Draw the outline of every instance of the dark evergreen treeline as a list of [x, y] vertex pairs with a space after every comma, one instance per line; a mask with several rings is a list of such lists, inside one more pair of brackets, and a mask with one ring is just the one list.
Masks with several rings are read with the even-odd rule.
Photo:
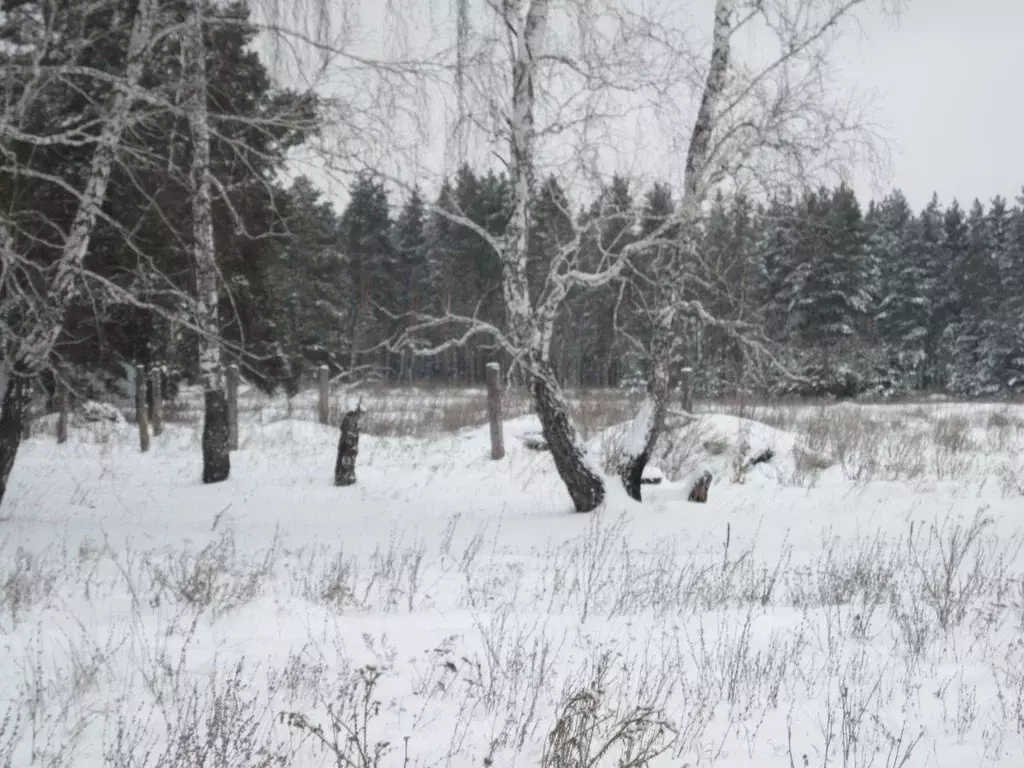
[[[766, 205], [718, 197], [696, 238], [693, 294], [717, 317], [757, 319], [781, 363], [812, 382], [794, 383], [777, 374], [766, 382], [750, 371], [738, 349], [714, 331], [693, 325], [679, 363], [695, 367], [698, 389], [709, 395], [768, 386], [776, 390], [890, 394], [944, 390], [971, 397], [1024, 391], [1024, 197], [1013, 208], [999, 197], [986, 206], [976, 200], [967, 212], [955, 201], [943, 208], [937, 198], [916, 213], [898, 191], [864, 209], [851, 189], [842, 186], [800, 195], [781, 195]], [[493, 250], [477, 234], [428, 209], [419, 191], [397, 206], [382, 185], [365, 178], [354, 182], [349, 206], [337, 216], [302, 179], [289, 191], [295, 237], [281, 253], [278, 279], [287, 320], [279, 328], [285, 349], [322, 348], [347, 365], [375, 365], [393, 379], [480, 383], [495, 349], [482, 337], [436, 358], [401, 356], [371, 349], [397, 334], [407, 312], [472, 314], [501, 327], [500, 265]], [[639, 372], [619, 329], [629, 328], [630, 302], [620, 302], [621, 283], [571, 296], [560, 320], [554, 355], [561, 378], [570, 386], [619, 386]], [[671, 191], [663, 184], [637, 196], [622, 179], [615, 179], [596, 202], [578, 210], [576, 222], [600, 215], [602, 247], [612, 252], [653, 228], [653, 222], [673, 209]], [[436, 206], [453, 206], [494, 235], [503, 235], [507, 179], [465, 168], [440, 190]], [[553, 180], [547, 182], [536, 208], [531, 245], [531, 277], [539, 287], [555, 249], [571, 237], [573, 204]]]

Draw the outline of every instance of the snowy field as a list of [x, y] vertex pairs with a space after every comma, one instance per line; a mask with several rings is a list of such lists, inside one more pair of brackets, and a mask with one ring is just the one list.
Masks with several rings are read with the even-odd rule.
[[[666, 479], [636, 505], [610, 480], [607, 508], [594, 515], [575, 515], [547, 454], [527, 449], [520, 438], [539, 426], [513, 402], [505, 428], [507, 459], [489, 461], [482, 392], [462, 392], [460, 408], [429, 402], [433, 394], [375, 394], [352, 489], [332, 487], [337, 431], [312, 422], [312, 399], [291, 404], [249, 395], [230, 482], [206, 488], [199, 481], [199, 433], [185, 397], [148, 455], [139, 454], [134, 425], [74, 425], [70, 442], [58, 447], [44, 418], [20, 453], [0, 518], [0, 766], [146, 767], [369, 766], [780, 766], [1022, 766], [1024, 755], [1024, 406], [935, 404], [744, 407], [704, 413], [688, 427], [676, 420], [655, 463]], [[610, 467], [626, 403], [576, 403], [596, 460]], [[707, 467], [716, 475], [707, 505], [687, 503], [688, 479]]]

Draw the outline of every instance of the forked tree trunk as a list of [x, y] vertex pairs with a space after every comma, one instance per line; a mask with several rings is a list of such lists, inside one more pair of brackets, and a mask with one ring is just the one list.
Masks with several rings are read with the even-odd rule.
[[601, 505], [605, 497], [605, 489], [603, 479], [586, 461], [577, 432], [569, 416], [568, 405], [549, 368], [545, 367], [540, 374], [534, 373], [532, 384], [534, 407], [540, 419], [544, 438], [551, 452], [560, 477], [566, 486], [577, 512], [585, 513], [593, 511]]
[[27, 380], [22, 376], [12, 372], [7, 376], [0, 406], [0, 504], [2, 502], [6, 492], [8, 482], [22, 438], [22, 424], [27, 397], [28, 386]]
[[669, 392], [669, 380], [666, 356], [658, 354], [652, 362], [652, 370], [649, 376], [647, 397], [627, 435], [624, 450], [624, 461], [620, 469], [620, 477], [627, 494], [636, 501], [642, 501], [641, 489], [643, 474], [655, 449], [658, 440], [664, 428], [668, 408]]
[[[728, 81], [731, 53], [730, 43], [736, 0], [715, 0], [712, 50], [710, 64], [702, 93], [701, 101], [689, 144], [685, 167], [684, 191], [681, 205], [684, 211], [697, 212], [708, 189], [707, 165], [713, 149], [712, 140], [718, 124], [719, 110]], [[648, 382], [648, 400], [633, 426], [634, 445], [627, 447], [627, 454], [620, 473], [626, 491], [633, 498], [639, 501], [642, 475], [664, 428], [668, 405], [668, 377], [674, 329], [676, 292], [684, 285], [670, 282], [670, 289], [652, 324], [651, 359]]]
[[189, 99], [186, 106], [193, 145], [191, 172], [192, 199], [193, 248], [196, 283], [197, 324], [199, 332], [199, 364], [204, 393], [205, 413], [202, 445], [203, 483], [215, 483], [227, 480], [230, 474], [230, 431], [224, 371], [219, 340], [219, 281], [214, 243], [210, 178], [210, 131], [207, 107], [206, 49], [204, 36], [202, 0], [189, 0], [183, 43]]
[[527, 362], [524, 368], [530, 378], [534, 408], [541, 422], [544, 437], [553, 456], [557, 470], [578, 512], [589, 512], [598, 508], [606, 498], [603, 478], [586, 461], [577, 431], [571, 421], [567, 405], [549, 361], [550, 337], [545, 331], [551, 327], [559, 305], [554, 298], [549, 299], [550, 305], [535, 311], [530, 297], [527, 262], [535, 184], [535, 130], [534, 111], [536, 70], [545, 53], [544, 44], [552, 2], [548, 0], [534, 0], [523, 19], [520, 4], [507, 3], [503, 6], [505, 23], [515, 34], [512, 74], [512, 106], [510, 124], [510, 176], [513, 200], [502, 251], [503, 295], [506, 312], [508, 337], [526, 354]]

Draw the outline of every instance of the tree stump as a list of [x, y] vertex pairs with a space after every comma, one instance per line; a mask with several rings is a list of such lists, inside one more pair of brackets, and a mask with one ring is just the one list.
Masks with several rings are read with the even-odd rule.
[[148, 452], [150, 445], [150, 437], [148, 421], [148, 411], [146, 399], [147, 385], [146, 369], [142, 366], [137, 366], [135, 370], [135, 399], [136, 419], [138, 427], [141, 453]]
[[227, 366], [226, 373], [227, 395], [226, 399], [228, 434], [229, 450], [238, 450], [239, 445], [238, 406], [238, 394], [240, 377], [238, 365], [232, 364]]
[[705, 471], [695, 482], [689, 493], [688, 501], [699, 503], [706, 503], [708, 493], [713, 477], [710, 471]]
[[342, 420], [335, 471], [335, 486], [341, 487], [350, 486], [356, 483], [355, 468], [356, 458], [358, 453], [359, 431], [359, 420], [362, 413], [361, 405], [354, 410], [347, 411]]
[[491, 453], [492, 460], [499, 460], [505, 457], [505, 451], [503, 437], [500, 376], [500, 363], [492, 362], [486, 365], [487, 403], [488, 416], [490, 425]]

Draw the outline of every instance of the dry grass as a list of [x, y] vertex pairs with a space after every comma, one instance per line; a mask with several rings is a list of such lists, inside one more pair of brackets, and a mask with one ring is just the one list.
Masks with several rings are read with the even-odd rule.
[[[424, 388], [371, 387], [332, 394], [329, 412], [329, 424], [338, 428], [346, 411], [360, 403], [365, 412], [362, 424], [364, 434], [382, 437], [430, 437], [485, 425], [487, 421], [487, 398], [485, 390], [478, 388]], [[589, 440], [608, 427], [629, 420], [635, 413], [639, 402], [637, 397], [621, 390], [581, 390], [566, 392], [572, 416], [584, 439]], [[240, 420], [266, 424], [288, 419], [315, 421], [317, 417], [316, 391], [307, 390], [292, 398], [270, 397], [251, 391], [240, 396]], [[194, 392], [185, 392], [174, 402], [165, 404], [165, 421], [198, 425], [202, 419], [202, 401]], [[513, 419], [533, 413], [528, 390], [517, 388], [504, 391], [502, 405], [504, 419]]]

